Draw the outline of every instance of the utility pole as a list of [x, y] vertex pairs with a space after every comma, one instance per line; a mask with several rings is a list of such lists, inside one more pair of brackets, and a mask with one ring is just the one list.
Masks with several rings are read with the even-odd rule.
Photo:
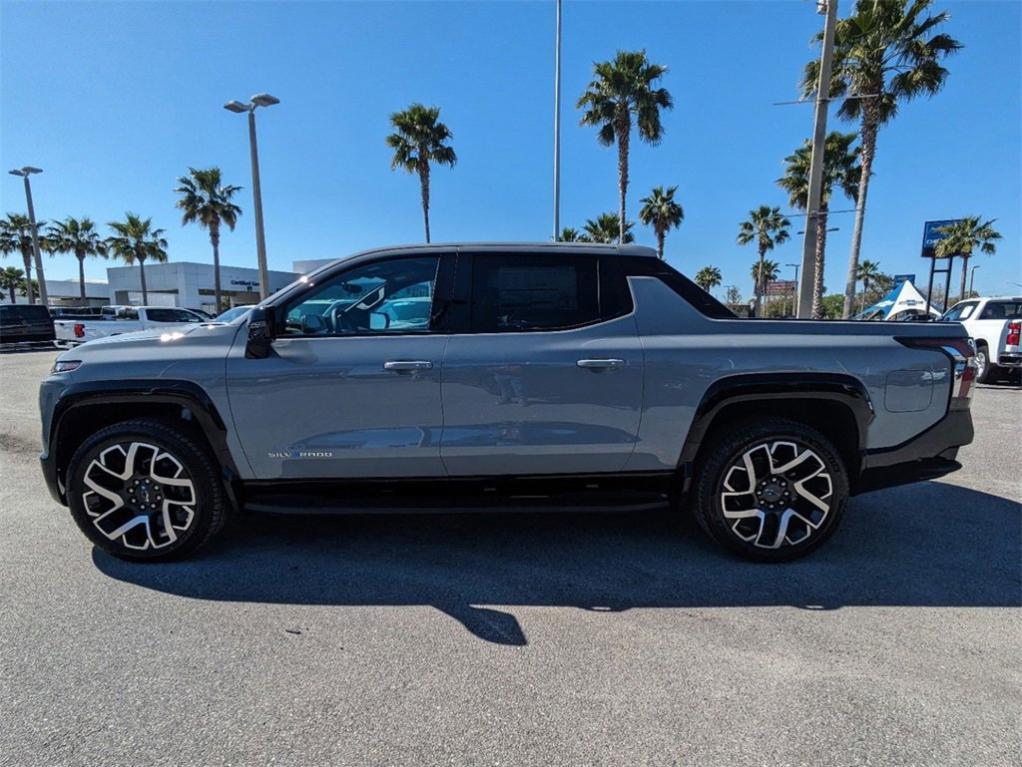
[[969, 288], [969, 292], [968, 296], [962, 296], [963, 299], [967, 297], [972, 297], [973, 291], [975, 271], [976, 269], [980, 268], [981, 264], [973, 265], [970, 271]]
[[560, 191], [560, 137], [561, 67], [560, 63], [561, 53], [562, 1], [556, 0], [555, 66], [555, 79], [554, 132], [553, 169], [554, 173], [553, 188], [553, 241], [559, 241], [560, 237], [559, 211]]
[[821, 213], [822, 192], [827, 118], [838, 0], [817, 0], [817, 12], [826, 14], [820, 64], [819, 79], [817, 84], [809, 186], [807, 205], [807, 214], [802, 257], [802, 278], [798, 288], [797, 318], [807, 318], [811, 317], [815, 278], [815, 254], [817, 243], [817, 226]]
[[792, 298], [792, 312], [797, 318], [798, 298], [799, 272], [801, 267], [801, 263], [789, 263], [785, 266], [793, 267], [795, 271], [794, 280], [796, 284]]
[[[30, 222], [33, 253], [36, 270], [36, 276], [39, 286], [40, 301], [43, 306], [48, 306], [48, 294], [38, 239], [38, 232], [29, 177], [33, 174], [42, 173], [41, 169], [29, 165], [22, 168], [10, 170], [9, 174], [23, 177], [28, 216]], [[27, 291], [31, 304], [33, 294], [32, 287], [29, 280]]]

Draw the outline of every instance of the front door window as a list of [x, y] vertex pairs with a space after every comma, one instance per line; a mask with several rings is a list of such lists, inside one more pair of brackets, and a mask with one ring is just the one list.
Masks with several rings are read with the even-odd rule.
[[429, 332], [433, 297], [439, 258], [434, 256], [410, 258], [394, 258], [359, 266], [335, 276], [300, 297], [285, 309], [285, 322], [281, 336], [349, 336]]

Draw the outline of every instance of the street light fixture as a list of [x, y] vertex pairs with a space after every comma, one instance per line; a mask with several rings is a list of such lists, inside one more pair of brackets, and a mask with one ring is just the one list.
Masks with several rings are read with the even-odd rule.
[[[37, 227], [29, 177], [34, 174], [43, 173], [42, 169], [32, 166], [24, 166], [19, 169], [11, 169], [9, 173], [23, 178], [29, 219], [30, 223], [33, 252], [40, 295], [42, 305], [48, 305], [48, 295], [38, 239]], [[27, 289], [30, 303], [34, 302], [33, 288], [29, 279]]]
[[260, 290], [260, 300], [266, 299], [269, 294], [269, 280], [266, 253], [261, 194], [255, 121], [255, 110], [259, 107], [267, 107], [280, 103], [279, 99], [267, 93], [260, 93], [252, 96], [247, 104], [236, 100], [228, 101], [223, 108], [235, 113], [248, 113], [248, 118], [254, 213], [255, 219]]

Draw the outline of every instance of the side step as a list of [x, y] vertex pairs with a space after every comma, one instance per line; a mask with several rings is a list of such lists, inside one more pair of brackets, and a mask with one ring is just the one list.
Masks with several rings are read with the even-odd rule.
[[246, 482], [241, 487], [242, 508], [249, 512], [306, 515], [314, 514], [451, 513], [561, 511], [582, 512], [603, 512], [644, 511], [660, 509], [667, 503], [671, 476], [643, 474], [606, 477], [566, 477], [421, 480], [383, 480], [348, 482], [324, 481]]

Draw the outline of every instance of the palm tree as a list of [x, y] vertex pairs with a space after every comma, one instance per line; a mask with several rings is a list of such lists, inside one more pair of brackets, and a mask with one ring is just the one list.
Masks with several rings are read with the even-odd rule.
[[208, 229], [210, 240], [213, 250], [215, 302], [218, 314], [222, 311], [219, 251], [220, 235], [220, 227], [223, 223], [233, 232], [238, 217], [242, 212], [240, 207], [230, 200], [243, 187], [231, 185], [222, 185], [221, 172], [218, 166], [206, 169], [189, 168], [189, 176], [180, 177], [178, 181], [180, 185], [175, 191], [183, 196], [177, 201], [176, 206], [183, 210], [182, 225], [196, 222], [202, 227]]
[[695, 276], [695, 282], [704, 290], [709, 292], [715, 287], [720, 285], [722, 281], [722, 277], [719, 268], [712, 266], [707, 266], [699, 270]]
[[85, 283], [84, 261], [87, 256], [107, 257], [106, 245], [96, 229], [93, 221], [87, 217], [79, 219], [68, 217], [64, 221], [54, 222], [48, 227], [47, 236], [48, 247], [54, 252], [63, 253], [73, 253], [77, 259], [79, 267], [80, 297], [83, 302], [87, 299]]
[[630, 243], [635, 239], [630, 230], [633, 226], [633, 222], [626, 222], [624, 226], [620, 225], [617, 214], [611, 213], [602, 213], [595, 219], [588, 219], [583, 229], [583, 234], [579, 236], [579, 241], [603, 244], [612, 244], [620, 241], [622, 230], [624, 243]]
[[30, 280], [23, 280], [19, 286], [19, 293], [21, 296], [31, 298], [31, 294], [39, 295], [39, 285], [38, 280], [34, 278]]
[[[762, 297], [767, 279], [761, 279], [767, 270], [764, 261], [766, 253], [789, 239], [789, 231], [790, 221], [780, 213], [779, 208], [762, 205], [750, 211], [749, 219], [739, 224], [738, 244], [745, 245], [756, 241], [759, 258], [759, 267], [753, 270], [755, 282], [756, 304], [756, 314], [760, 317], [762, 309]], [[775, 271], [772, 279], [776, 279], [776, 263]]]
[[[867, 193], [875, 156], [878, 129], [895, 116], [899, 101], [907, 101], [921, 95], [933, 95], [940, 91], [949, 73], [939, 62], [962, 47], [954, 38], [942, 33], [930, 35], [931, 31], [949, 19], [946, 11], [931, 15], [927, 12], [934, 0], [857, 0], [852, 15], [836, 24], [832, 77], [828, 92], [831, 98], [845, 97], [838, 114], [845, 119], [860, 121], [862, 171], [858, 191], [843, 311], [843, 318], [849, 317], [853, 307]], [[819, 62], [815, 60], [806, 64], [801, 88], [805, 96], [814, 96], [819, 86]]]
[[639, 214], [639, 219], [645, 224], [653, 227], [657, 238], [657, 250], [659, 258], [664, 259], [664, 241], [666, 232], [670, 229], [679, 227], [684, 219], [684, 212], [682, 206], [674, 200], [674, 195], [677, 190], [677, 186], [670, 187], [665, 190], [660, 186], [654, 188], [649, 196], [640, 200], [642, 204]]
[[[853, 133], [841, 133], [836, 131], [830, 133], [825, 139], [822, 194], [818, 214], [815, 218], [816, 235], [814, 281], [811, 316], [816, 319], [823, 319], [823, 278], [829, 202], [833, 187], [838, 186], [846, 196], [854, 200], [857, 194], [862, 169], [858, 162], [858, 150], [851, 147], [857, 136]], [[812, 146], [808, 139], [794, 153], [785, 158], [786, 166], [785, 175], [776, 182], [789, 193], [789, 203], [800, 210], [807, 210]], [[811, 215], [806, 225], [813, 225]]]
[[453, 167], [457, 160], [454, 149], [445, 143], [453, 139], [453, 134], [446, 125], [438, 121], [440, 107], [428, 107], [414, 102], [408, 109], [391, 114], [390, 120], [396, 132], [386, 137], [386, 144], [395, 151], [391, 163], [391, 169], [403, 168], [410, 173], [419, 173], [426, 242], [430, 242], [429, 206], [430, 194], [430, 162]]
[[960, 298], [966, 298], [965, 293], [969, 259], [977, 249], [984, 254], [993, 255], [996, 251], [995, 241], [1001, 239], [1001, 235], [993, 226], [996, 219], [983, 222], [979, 216], [970, 216], [958, 220], [953, 224], [937, 229], [946, 236], [936, 244], [934, 252], [937, 258], [950, 258], [958, 255], [964, 260], [960, 280]]
[[628, 183], [629, 146], [633, 114], [637, 123], [640, 139], [652, 145], [658, 144], [663, 133], [659, 110], [673, 108], [672, 97], [666, 89], [653, 86], [668, 71], [666, 67], [648, 62], [645, 51], [628, 52], [618, 51], [614, 60], [594, 64], [595, 76], [577, 103], [577, 108], [584, 110], [580, 124], [599, 128], [598, 140], [605, 147], [617, 143], [619, 182], [619, 243], [625, 242], [626, 198]]
[[30, 304], [34, 304], [36, 293], [34, 289], [36, 283], [31, 279], [33, 251], [32, 226], [28, 216], [14, 213], [8, 213], [0, 222], [0, 250], [5, 256], [17, 252], [22, 256], [26, 278], [27, 296]]
[[6, 267], [0, 270], [0, 290], [7, 290], [9, 293], [10, 303], [15, 304], [15, 291], [22, 289], [25, 283], [25, 274], [22, 270], [15, 267]]
[[135, 263], [139, 264], [143, 305], [148, 304], [147, 289], [144, 269], [144, 265], [147, 260], [163, 263], [167, 261], [167, 241], [163, 237], [164, 230], [152, 227], [151, 218], [144, 219], [128, 211], [123, 222], [109, 222], [108, 226], [114, 231], [114, 235], [108, 238], [105, 243], [109, 254], [124, 261], [129, 266]]
[[582, 242], [584, 235], [580, 234], [575, 228], [567, 227], [562, 229], [561, 233], [558, 239], [559, 242]]
[[881, 275], [878, 263], [868, 260], [863, 260], [858, 266], [856, 278], [863, 283], [862, 304], [860, 311], [864, 310], [866, 298], [870, 288], [870, 283], [876, 281]]

